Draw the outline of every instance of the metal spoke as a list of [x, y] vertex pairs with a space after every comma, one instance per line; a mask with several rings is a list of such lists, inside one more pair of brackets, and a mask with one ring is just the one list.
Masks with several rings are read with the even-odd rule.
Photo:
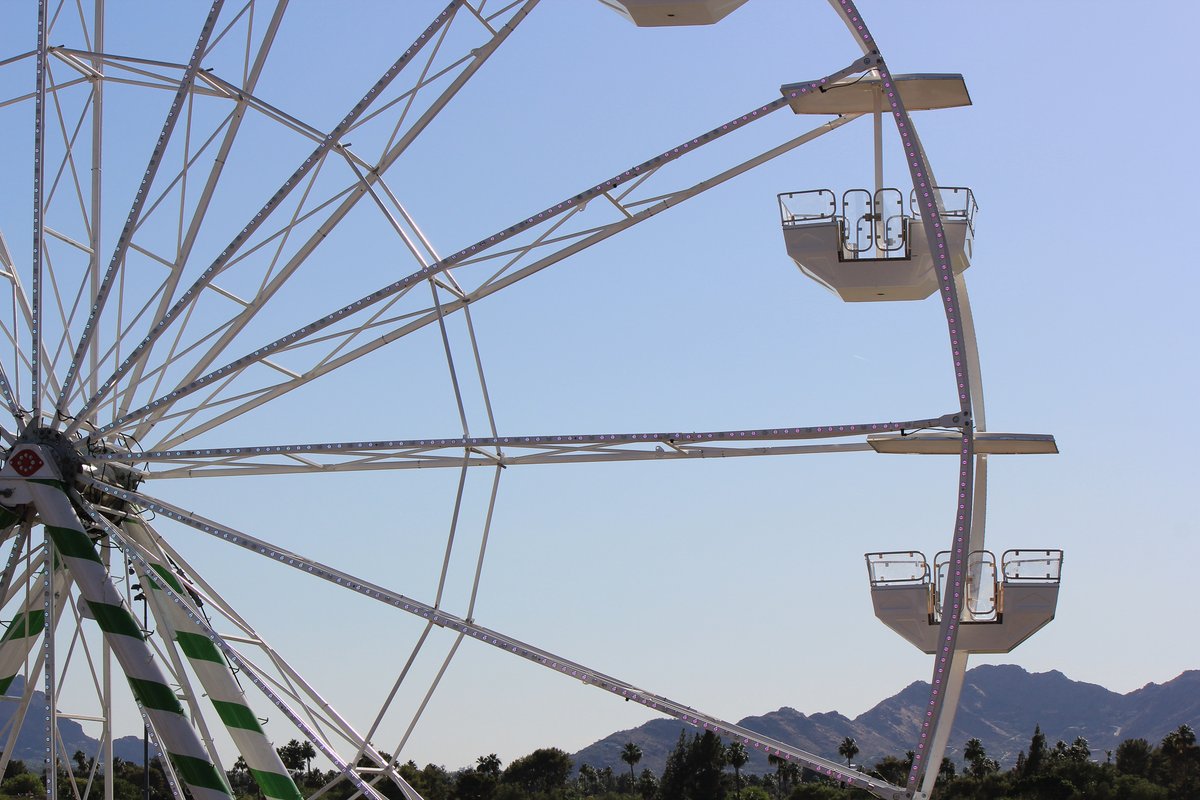
[[[255, 687], [296, 730], [336, 767], [336, 776], [305, 792], [383, 800], [391, 781], [408, 800], [422, 800], [399, 771], [451, 667], [475, 641], [889, 800], [930, 797], [955, 718], [972, 644], [958, 642], [983, 574], [966, 555], [984, 548], [989, 455], [1057, 452], [1052, 436], [987, 431], [978, 346], [966, 282], [943, 248], [948, 226], [974, 217], [945, 204], [909, 110], [939, 105], [897, 80], [852, 0], [830, 0], [862, 54], [816, 80], [788, 84], [744, 113], [598, 182], [592, 173], [556, 202], [523, 208], [527, 177], [498, 203], [487, 186], [468, 195], [419, 195], [484, 175], [489, 149], [467, 147], [458, 159], [428, 137], [469, 128], [451, 107], [499, 85], [466, 87], [540, 0], [440, 0], [432, 24], [397, 11], [412, 46], [387, 51], [373, 74], [343, 79], [343, 70], [370, 62], [332, 52], [279, 54], [289, 36], [321, 50], [332, 38], [312, 19], [283, 21], [289, 0], [213, 0], [170, 19], [174, 27], [150, 44], [138, 22], [120, 37], [105, 36], [105, 0], [40, 0], [14, 17], [36, 21], [36, 45], [0, 58], [9, 128], [28, 140], [9, 151], [33, 162], [32, 191], [0, 220], [0, 277], [8, 293], [0, 322], [0, 406], [13, 420], [0, 422], [0, 543], [0, 603], [10, 621], [0, 644], [0, 693], [24, 678], [18, 712], [0, 734], [0, 772], [6, 767], [34, 692], [45, 690], [46, 793], [53, 798], [113, 796], [113, 667], [129, 678], [174, 798], [223, 796], [229, 789], [217, 751], [230, 740], [262, 785], [292, 782], [249, 699]], [[828, 454], [934, 454], [958, 458], [954, 529], [947, 558], [934, 559], [940, 610], [931, 683], [906, 787], [896, 786], [742, 728], [477, 622], [501, 479], [507, 467]], [[901, 245], [913, 241], [945, 314], [956, 400], [928, 418], [803, 427], [502, 435], [486, 379], [475, 304], [562, 263], [591, 261], [612, 238], [768, 163], [794, 166], [788, 154], [866, 115], [875, 123], [874, 210], [864, 220], [878, 261], [895, 253], [882, 221], [884, 113], [892, 115], [906, 163], [890, 167], [900, 180]], [[159, 496], [150, 480], [450, 469], [418, 480], [411, 472], [358, 478], [400, 486], [373, 498], [415, 522], [438, 497], [448, 514], [400, 565], [406, 575], [426, 561], [416, 599], [371, 581], [351, 562], [345, 571], [275, 544], [292, 537], [249, 534]], [[340, 597], [402, 623], [398, 655], [365, 714], [345, 718], [251, 623], [252, 613], [197, 572], [166, 537], [189, 529], [341, 588]], [[579, 140], [525, 119], [513, 142], [553, 137], [545, 155], [592, 156], [619, 138], [592, 145], [593, 119], [636, 120], [633, 103], [602, 108], [608, 97], [574, 83], [587, 114], [562, 122]], [[72, 766], [60, 721], [103, 726], [90, 768]], [[347, 441], [360, 406], [390, 418], [388, 435], [450, 433], [439, 437]], [[335, 395], [289, 434], [280, 434], [299, 403]], [[820, 279], [793, 250], [792, 222], [810, 218], [785, 208], [784, 235], [800, 270]], [[154, 626], [129, 615], [137, 581]], [[836, 203], [817, 235], [849, 223]], [[109, 4], [110, 32], [133, 13]], [[233, 695], [244, 727], [236, 732], [225, 707]], [[522, 326], [550, 317], [545, 304], [523, 317]], [[345, 95], [344, 87], [365, 77], [366, 94]], [[649, 280], [629, 290], [653, 302]], [[316, 385], [336, 372], [346, 386]], [[510, 379], [531, 366], [513, 360]], [[178, 522], [158, 532], [153, 517]], [[773, 122], [731, 137], [770, 115]], [[149, 56], [108, 52], [130, 46]], [[372, 30], [351, 44], [366, 49]]]
[[[351, 764], [343, 759], [299, 717], [296, 711], [289, 706], [260, 679], [241, 655], [225, 641], [208, 623], [203, 617], [195, 613], [189, 602], [165, 582], [161, 589], [170, 600], [181, 608], [185, 616], [205, 633], [232, 663], [244, 669], [243, 674], [247, 674], [256, 685], [288, 718], [296, 726], [310, 738], [335, 765], [360, 791], [376, 800], [384, 799], [362, 780]], [[88, 506], [93, 520], [102, 526], [108, 534], [124, 551], [129, 558], [140, 565], [142, 570], [149, 572], [152, 568], [137, 549], [129, 546], [123, 533], [105, 519], [101, 513]], [[76, 502], [87, 503], [76, 493]]]
[[663, 696], [653, 693], [492, 629], [484, 627], [345, 572], [299, 555], [242, 532], [145, 495], [92, 482], [101, 491], [156, 512], [195, 529], [377, 601], [402, 610], [466, 637], [492, 646], [615, 695], [713, 732], [719, 736], [739, 739], [747, 744], [755, 744], [778, 756], [787, 758], [834, 779], [897, 799], [903, 796], [903, 790], [871, 776], [849, 770], [844, 766], [699, 711]]
[[31, 372], [31, 401], [32, 417], [35, 423], [41, 420], [42, 397], [41, 361], [42, 355], [41, 326], [41, 286], [44, 238], [44, 201], [43, 196], [45, 141], [45, 106], [47, 61], [46, 57], [47, 13], [46, 0], [39, 0], [37, 23], [36, 87], [35, 92], [33, 164], [33, 241], [31, 265], [30, 364]]
[[92, 307], [61, 385], [55, 412], [56, 422], [66, 417], [66, 405], [72, 388], [113, 285], [114, 276], [124, 263], [133, 232], [139, 222], [145, 203], [184, 103], [189, 94], [225, 0], [214, 0], [198, 37], [191, 56], [146, 168], [108, 266], [93, 298]]
[[[498, 30], [492, 30], [492, 38], [484, 45], [473, 50], [469, 62], [455, 78], [434, 100], [426, 111], [397, 139], [393, 131], [394, 143], [373, 166], [354, 160], [343, 146], [340, 150], [356, 170], [367, 169], [366, 173], [359, 171], [353, 190], [318, 228], [297, 250], [279, 272], [258, 294], [258, 302], [245, 308], [226, 329], [217, 343], [191, 369], [181, 382], [185, 383], [199, 377], [228, 346], [236, 335], [254, 318], [265, 304], [308, 258], [333, 228], [345, 218], [367, 191], [382, 179], [382, 175], [404, 152], [506, 39], [539, 0], [525, 0], [520, 9]], [[406, 116], [417, 91], [425, 84], [419, 80], [417, 87], [404, 95], [407, 100], [399, 125]], [[135, 430], [135, 435], [143, 439], [156, 416], [152, 416]], [[235, 263], [233, 258], [225, 268]]]
[[[336, 337], [348, 342], [358, 337], [364, 328], [352, 322], [358, 315], [407, 292], [416, 285], [439, 275], [460, 263], [477, 257], [499, 244], [565, 214], [573, 214], [578, 207], [620, 185], [636, 180], [643, 171], [658, 168], [786, 105], [786, 98], [767, 104], [549, 208], [349, 304], [203, 376], [196, 379], [96, 430], [92, 437], [127, 428], [130, 424], [163, 412], [211, 383], [241, 374], [268, 356], [312, 344], [314, 335], [346, 320], [349, 326]], [[830, 122], [699, 183], [673, 193], [670, 198], [644, 208], [569, 244], [513, 272], [494, 276], [463, 299], [456, 298], [442, 304], [442, 314], [456, 313], [468, 303], [487, 297], [663, 211], [856, 119], [849, 115]], [[186, 433], [162, 442], [162, 446], [175, 446], [362, 357], [395, 340], [437, 321], [437, 309], [431, 309], [413, 320], [334, 358], [326, 356], [296, 379], [259, 390], [258, 396], [233, 410], [221, 414]], [[816, 86], [857, 69], [857, 64], [812, 83]]]
[[[225, 267], [230, 259], [291, 192], [292, 188], [333, 148], [340, 144], [340, 139], [347, 127], [360, 117], [373, 100], [399, 73], [424, 46], [428, 39], [452, 17], [461, 0], [452, 0], [447, 7], [415, 42], [394, 63], [275, 193], [250, 221], [233, 239], [183, 296], [163, 314], [146, 338], [134, 348], [135, 355], [127, 357], [110, 377], [105, 380], [79, 413], [80, 420], [87, 418], [113, 386], [139, 362], [145, 358], [164, 330], [193, 302], [200, 289], [218, 275]], [[68, 433], [78, 426], [78, 420], [67, 427]]]
[[149, 479], [225, 475], [356, 470], [475, 466], [507, 466], [537, 464], [754, 456], [826, 452], [871, 451], [866, 441], [847, 444], [781, 445], [776, 443], [794, 441], [814, 441], [866, 437], [872, 434], [954, 428], [962, 416], [950, 414], [925, 419], [832, 425], [687, 432], [592, 433], [315, 443], [97, 454], [96, 460], [164, 465], [144, 474]]

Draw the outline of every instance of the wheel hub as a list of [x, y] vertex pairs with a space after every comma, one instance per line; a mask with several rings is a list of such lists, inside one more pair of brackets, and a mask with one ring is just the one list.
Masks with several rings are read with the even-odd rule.
[[[41, 468], [44, 459], [51, 462], [65, 483], [78, 491], [86, 501], [96, 507], [122, 515], [128, 513], [128, 503], [97, 488], [87, 478], [93, 478], [107, 484], [134, 491], [144, 479], [144, 474], [122, 462], [93, 458], [98, 454], [130, 451], [106, 439], [97, 445], [48, 427], [27, 427], [4, 457], [18, 474], [32, 474]], [[79, 509], [82, 520], [89, 517], [83, 509]]]
[[20, 466], [14, 459], [20, 459], [26, 455], [20, 450], [27, 445], [35, 445], [41, 447], [41, 452], [49, 455], [57, 468], [64, 481], [70, 484], [78, 485], [80, 476], [84, 471], [87, 460], [75, 445], [80, 441], [74, 440], [60, 431], [45, 427], [30, 427], [23, 432], [7, 455], [6, 459], [13, 462], [15, 468]]

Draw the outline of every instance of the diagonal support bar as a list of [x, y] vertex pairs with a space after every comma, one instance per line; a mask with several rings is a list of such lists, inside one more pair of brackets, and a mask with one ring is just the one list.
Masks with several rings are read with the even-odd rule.
[[57, 555], [75, 583], [123, 670], [144, 713], [154, 729], [176, 771], [196, 800], [230, 800], [231, 792], [220, 769], [210, 759], [195, 730], [188, 721], [170, 684], [146, 642], [140, 626], [111, 580], [95, 546], [77, 516], [50, 453], [37, 445], [18, 447], [0, 474], [0, 482], [14, 489], [35, 508]]
[[[183, 587], [161, 554], [158, 561], [140, 560], [138, 571], [144, 590], [160, 595], [165, 594], [164, 586], [168, 586], [184, 605], [169, 601], [154, 606], [165, 610], [165, 619], [160, 619], [159, 624], [175, 641], [186, 658], [264, 796], [281, 800], [300, 800], [301, 795], [290, 774], [259, 723], [226, 660], [201, 628], [188, 617], [185, 610], [196, 616], [198, 611], [187, 599]], [[139, 520], [126, 520], [121, 527], [129, 539], [147, 552], [154, 553], [154, 542]]]
[[181, 592], [183, 585], [168, 572], [159, 571], [144, 557], [139, 549], [131, 545], [125, 534], [96, 512], [89, 511], [94, 521], [101, 526], [129, 558], [144, 572], [153, 571], [162, 578], [155, 587], [176, 605], [190, 626], [208, 643], [207, 647], [200, 641], [194, 639], [194, 646], [213, 652], [208, 648], [216, 649], [233, 664], [237, 665], [272, 701], [318, 748], [362, 793], [373, 800], [385, 800], [382, 796], [362, 779], [349, 763], [343, 759], [274, 692], [258, 677], [257, 673], [195, 610]]
[[88, 401], [67, 429], [69, 435], [94, 411], [117, 382], [148, 355], [149, 351], [174, 320], [188, 309], [202, 290], [216, 278], [242, 246], [315, 167], [320, 164], [331, 150], [340, 145], [340, 138], [369, 107], [373, 101], [414, 57], [453, 16], [462, 0], [452, 0], [449, 4], [420, 36], [391, 66], [333, 129], [206, 269], [199, 278], [160, 319], [147, 336], [104, 382]]
[[[401, 293], [444, 272], [469, 258], [475, 257], [497, 245], [561, 215], [574, 212], [576, 208], [624, 184], [639, 180], [646, 172], [652, 171], [788, 105], [789, 97], [785, 95], [681, 144], [492, 235], [412, 274], [377, 290], [248, 354], [204, 375], [97, 429], [89, 438], [97, 438], [147, 416], [211, 384], [222, 381], [247, 366], [273, 354], [366, 308]], [[80, 414], [80, 420], [92, 411], [99, 400], [142, 354], [142, 350], [157, 337], [170, 318], [170, 313], [128, 359], [105, 383]], [[839, 70], [796, 89], [795, 93], [818, 91], [826, 84], [873, 67], [877, 60], [866, 56]], [[190, 302], [190, 296], [184, 296], [179, 304]], [[207, 280], [210, 274], [207, 270], [201, 281]]]
[[104, 492], [187, 525], [210, 535], [426, 620], [431, 623], [492, 646], [620, 697], [643, 705], [723, 737], [735, 738], [755, 749], [798, 763], [833, 779], [870, 792], [877, 797], [898, 800], [904, 797], [904, 790], [873, 777], [849, 770], [842, 765], [645, 690], [502, 633], [482, 626], [352, 575], [186, 511], [174, 505], [134, 492], [91, 481], [92, 485]]
[[956, 652], [960, 615], [965, 598], [969, 541], [972, 524], [975, 481], [975, 439], [971, 416], [973, 410], [972, 381], [965, 337], [964, 308], [960, 299], [943, 230], [942, 212], [929, 162], [917, 136], [916, 129], [875, 40], [852, 0], [828, 0], [866, 55], [878, 59], [877, 69], [884, 98], [894, 118], [919, 206], [922, 225], [931, 248], [950, 340], [957, 393], [962, 411], [960, 466], [948, 581], [944, 594], [930, 697], [921, 720], [920, 734], [907, 784], [909, 795], [924, 794], [925, 787], [932, 791], [932, 781], [923, 784], [922, 780], [931, 768], [938, 770], [929, 757], [936, 739]]
[[89, 348], [100, 316], [110, 293], [118, 270], [124, 262], [134, 232], [139, 222], [152, 185], [184, 104], [191, 91], [221, 10], [225, 0], [215, 0], [206, 18], [150, 158], [107, 269], [96, 292], [88, 317], [61, 385], [55, 412], [55, 423], [65, 417], [67, 403], [72, 387]]

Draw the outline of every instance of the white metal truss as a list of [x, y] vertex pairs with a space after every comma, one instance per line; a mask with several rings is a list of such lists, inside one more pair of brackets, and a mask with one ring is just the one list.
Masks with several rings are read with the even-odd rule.
[[[0, 598], [12, 623], [0, 644], [0, 663], [25, 682], [10, 729], [0, 732], [2, 770], [39, 681], [48, 697], [46, 784], [50, 797], [96, 798], [113, 761], [113, 668], [126, 671], [175, 793], [216, 800], [229, 795], [219, 731], [224, 723], [269, 798], [299, 796], [248, 704], [273, 706], [363, 797], [382, 798], [380, 782], [392, 781], [409, 800], [421, 799], [398, 773], [403, 754], [464, 640], [477, 642], [886, 798], [928, 796], [932, 791], [968, 660], [956, 643], [966, 569], [950, 570], [930, 694], [907, 787], [899, 787], [759, 734], [477, 623], [476, 606], [502, 473], [513, 466], [872, 452], [869, 435], [952, 432], [959, 460], [952, 558], [983, 547], [987, 456], [975, 450], [985, 422], [977, 343], [965, 283], [942, 254], [935, 263], [952, 355], [958, 409], [915, 420], [734, 430], [505, 435], [495, 415], [470, 307], [666, 211], [849, 124], [860, 115], [847, 114], [714, 165], [713, 145], [844, 77], [870, 74], [889, 90], [890, 68], [851, 0], [829, 0], [861, 49], [861, 56], [650, 157], [445, 255], [427, 235], [396, 167], [533, 11], [538, 0], [451, 0], [362, 94], [349, 93], [332, 126], [271, 100], [267, 67], [282, 45], [287, 0], [216, 0], [197, 24], [186, 61], [108, 51], [105, 4], [39, 0], [28, 52], [0, 53], [0, 75], [25, 75], [20, 89], [0, 97], [0, 113], [32, 119], [31, 241], [0, 218], [0, 399], [11, 418], [0, 423], [6, 454], [0, 484], [0, 524], [10, 548], [0, 582]], [[257, 537], [144, 490], [152, 480], [436, 469], [459, 471], [433, 598], [424, 601]], [[421, 620], [424, 627], [370, 720], [350, 721], [253, 627], [253, 611], [236, 608], [152, 521], [154, 514]], [[369, 356], [424, 329], [437, 332], [460, 436], [200, 447], [317, 381], [335, 381]], [[308, 275], [325, 240], [365, 216], [382, 229], [379, 263], [415, 263], [401, 278], [290, 315], [287, 292]], [[276, 130], [290, 162], [232, 224], [213, 225], [236, 182], [230, 168], [257, 125]], [[445, 592], [451, 560], [464, 545], [466, 485], [476, 466], [492, 469], [464, 613], [447, 611]], [[110, 115], [122, 91], [145, 96], [156, 133], [133, 154], [141, 178], [124, 187], [106, 172], [120, 125]], [[942, 222], [929, 161], [897, 91], [886, 93], [917, 194], [927, 241], [939, 241]], [[59, 716], [98, 722], [104, 731], [90, 771], [77, 775], [63, 752]], [[375, 744], [419, 658], [437, 664], [390, 751]], [[87, 709], [60, 710], [64, 683], [86, 687]], [[664, 166], [693, 163], [699, 151], [711, 157], [699, 179]], [[435, 628], [453, 634], [445, 652], [429, 654]], [[131, 610], [138, 601], [155, 632], [142, 630]], [[234, 698], [214, 711], [206, 701], [224, 691]], [[483, 399], [474, 410], [465, 399], [468, 388]], [[59, 785], [58, 766], [66, 768], [70, 791]]]

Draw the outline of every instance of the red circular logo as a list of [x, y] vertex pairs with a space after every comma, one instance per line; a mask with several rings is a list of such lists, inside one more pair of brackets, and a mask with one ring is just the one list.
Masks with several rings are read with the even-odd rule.
[[26, 449], [17, 453], [11, 458], [9, 462], [16, 472], [23, 477], [28, 477], [34, 474], [44, 466], [44, 461], [36, 452], [30, 449]]

